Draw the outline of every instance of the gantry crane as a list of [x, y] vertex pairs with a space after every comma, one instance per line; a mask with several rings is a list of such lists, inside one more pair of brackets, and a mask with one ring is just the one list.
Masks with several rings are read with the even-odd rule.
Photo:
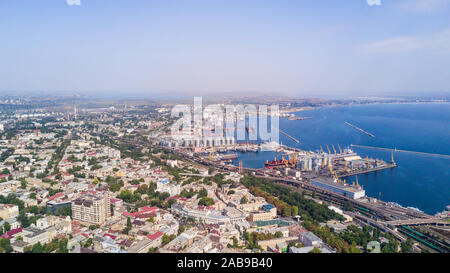
[[332, 147], [334, 151], [335, 156], [337, 154], [336, 150], [333, 144], [332, 143]]

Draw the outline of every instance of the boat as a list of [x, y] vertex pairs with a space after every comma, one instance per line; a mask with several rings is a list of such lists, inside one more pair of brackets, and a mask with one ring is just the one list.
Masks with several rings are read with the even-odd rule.
[[274, 168], [285, 167], [286, 165], [287, 164], [285, 159], [277, 160], [276, 158], [272, 161], [267, 161], [263, 164], [265, 164], [265, 168], [272, 169]]

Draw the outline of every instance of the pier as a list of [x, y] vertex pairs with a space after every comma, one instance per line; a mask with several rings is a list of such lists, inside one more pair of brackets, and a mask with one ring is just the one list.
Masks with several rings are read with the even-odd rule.
[[358, 127], [357, 126], [350, 123], [346, 121], [345, 122], [346, 124], [361, 132], [374, 138], [375, 138], [375, 134], [374, 136], [373, 134], [366, 131]]
[[292, 140], [297, 143], [299, 143], [299, 140], [298, 140], [286, 133], [280, 129], [279, 128], [279, 132], [280, 132]]
[[391, 151], [409, 153], [418, 154], [435, 156], [447, 158], [450, 158], [450, 155], [440, 154], [423, 152], [413, 151], [404, 150], [387, 148], [371, 146], [367, 146], [361, 145], [350, 144], [351, 147], [358, 147], [371, 149], [380, 150]]
[[338, 175], [338, 178], [343, 178], [356, 175], [373, 172], [381, 170], [393, 168], [397, 167], [398, 166], [394, 163], [395, 164], [388, 164], [371, 168], [366, 169], [358, 170], [351, 172], [345, 173], [341, 175]]

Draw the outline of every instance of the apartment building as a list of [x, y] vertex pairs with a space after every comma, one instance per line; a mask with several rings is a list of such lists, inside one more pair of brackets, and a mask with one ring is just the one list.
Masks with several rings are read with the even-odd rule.
[[108, 192], [96, 192], [94, 193], [87, 193], [79, 197], [72, 202], [72, 219], [91, 224], [99, 225], [102, 224], [111, 216], [110, 203], [110, 197]]

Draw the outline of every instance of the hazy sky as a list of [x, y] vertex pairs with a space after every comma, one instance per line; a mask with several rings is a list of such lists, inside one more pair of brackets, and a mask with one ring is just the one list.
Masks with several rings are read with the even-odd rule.
[[212, 94], [224, 92], [268, 92], [301, 96], [335, 94], [366, 95], [413, 92], [450, 92], [450, 0], [297, 0], [157, 0], [81, 0], [81, 5], [70, 5], [64, 0], [0, 0], [0, 91], [58, 90], [90, 92], [94, 94]]

